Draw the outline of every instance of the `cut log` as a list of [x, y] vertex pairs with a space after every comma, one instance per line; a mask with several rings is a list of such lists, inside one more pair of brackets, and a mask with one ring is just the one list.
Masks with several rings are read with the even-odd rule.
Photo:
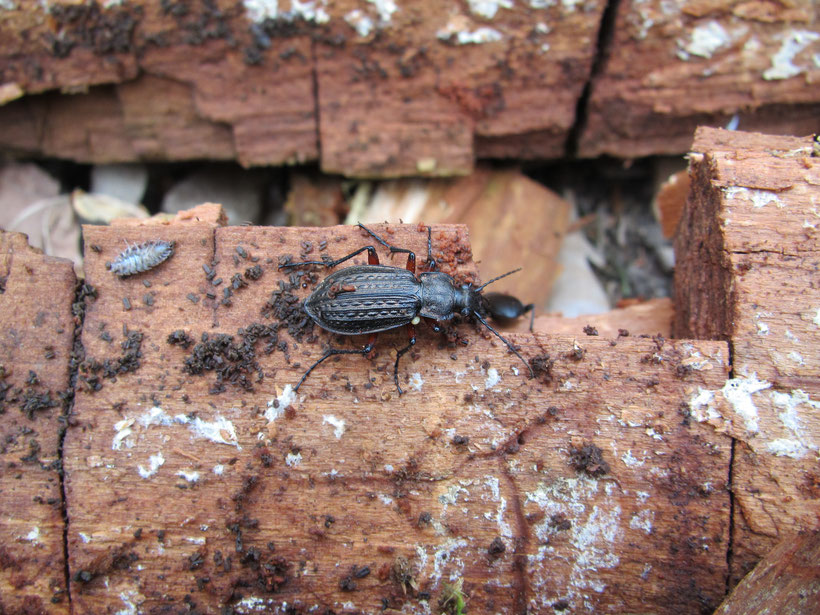
[[692, 191], [677, 234], [675, 335], [731, 340], [734, 378], [718, 391], [702, 390], [692, 404], [698, 418], [736, 437], [732, 487], [735, 498], [732, 577], [737, 582], [780, 539], [792, 532], [816, 527], [820, 508], [820, 480], [816, 458], [820, 440], [820, 288], [817, 277], [820, 260], [818, 200], [820, 196], [820, 158], [812, 157], [812, 140], [702, 129], [696, 134], [692, 157]]
[[0, 613], [43, 613], [67, 615], [69, 611], [64, 546], [64, 524], [62, 506], [61, 451], [65, 404], [71, 398], [69, 368], [72, 356], [74, 325], [72, 310], [76, 283], [72, 263], [67, 260], [45, 256], [38, 250], [29, 247], [24, 234], [0, 232], [0, 511]]
[[820, 603], [820, 531], [802, 533], [797, 537], [791, 537], [778, 544], [741, 582], [715, 613], [715, 615], [748, 615], [767, 612], [782, 615], [814, 615]]
[[[602, 338], [509, 334], [537, 370], [535, 380], [527, 379], [527, 368], [490, 333], [463, 323], [442, 339], [420, 324], [417, 346], [399, 364], [402, 397], [393, 384], [394, 349], [407, 343], [403, 331], [381, 336], [373, 361], [350, 355], [320, 365], [294, 395], [292, 387], [327, 344], [356, 347], [313, 326], [290, 297], [302, 298], [325, 273], [279, 272], [280, 259], [338, 257], [372, 240], [357, 228], [220, 227], [194, 222], [149, 227], [138, 222], [117, 228], [86, 227], [86, 244], [101, 248], [86, 253], [86, 271], [99, 296], [87, 313], [82, 336], [87, 357], [135, 368], [100, 378], [101, 389], [81, 385], [94, 374], [80, 369], [75, 417], [65, 443], [72, 605], [76, 613], [185, 607], [216, 613], [225, 604], [238, 614], [292, 609], [345, 612], [441, 610], [459, 594], [475, 612], [545, 612], [553, 609], [676, 612], [717, 605], [724, 594], [729, 530], [729, 437], [690, 419], [684, 403], [699, 390], [719, 388], [728, 375], [726, 343], [629, 338], [612, 342]], [[176, 241], [176, 254], [156, 268], [132, 278], [117, 278], [104, 268], [123, 244], [159, 238]], [[433, 226], [434, 255], [444, 270], [468, 280], [475, 275], [464, 227]], [[395, 244], [426, 254], [427, 235], [423, 227], [380, 225], [374, 229]], [[115, 335], [111, 345], [98, 337], [102, 324]], [[383, 263], [392, 262], [385, 249], [378, 248]]]
[[815, 31], [820, 15], [817, 3], [812, 0], [797, 0], [787, 3], [742, 0], [671, 3], [661, 0], [626, 0], [618, 3], [613, 39], [601, 71], [592, 80], [587, 122], [579, 143], [579, 154], [590, 157], [606, 154], [622, 157], [637, 157], [653, 154], [686, 152], [693, 132], [698, 125], [726, 126], [732, 123], [747, 131], [761, 130], [775, 134], [810, 134], [816, 130], [820, 104], [820, 66], [813, 59], [820, 50], [820, 35]]

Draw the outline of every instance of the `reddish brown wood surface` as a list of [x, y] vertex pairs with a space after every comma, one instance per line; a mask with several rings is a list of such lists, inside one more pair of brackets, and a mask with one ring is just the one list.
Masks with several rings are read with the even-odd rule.
[[697, 124], [724, 125], [737, 114], [741, 128], [800, 135], [815, 131], [819, 106], [817, 6], [810, 0], [781, 3], [735, 0], [711, 2], [623, 1], [615, 7], [613, 35], [599, 38], [606, 1], [577, 2], [371, 2], [364, 0], [181, 3], [140, 0], [126, 3], [54, 2], [46, 10], [35, 0], [17, 0], [0, 9], [0, 124], [0, 147], [12, 152], [62, 157], [87, 162], [154, 160], [234, 159], [247, 166], [318, 161], [324, 171], [354, 176], [447, 175], [469, 173], [476, 158], [558, 159], [576, 148], [584, 157], [605, 153], [623, 157], [685, 152]]
[[[728, 373], [726, 345], [632, 338], [619, 340], [521, 335], [511, 336], [528, 359], [548, 353], [554, 364], [534, 382], [526, 379], [524, 366], [490, 335], [462, 324], [451, 347], [422, 326], [418, 343], [399, 368], [406, 394], [398, 398], [392, 379], [393, 349], [404, 342], [404, 333], [381, 336], [374, 361], [349, 356], [320, 366], [294, 398], [288, 392], [326, 342], [341, 343], [317, 330], [296, 342], [280, 328], [279, 340], [288, 346], [266, 355], [267, 338], [254, 344], [259, 369], [249, 368], [247, 390], [230, 381], [219, 394], [214, 372], [192, 375], [183, 368], [195, 349], [168, 344], [168, 335], [181, 328], [197, 343], [203, 334], [240, 337], [278, 320], [264, 318], [271, 293], [290, 278], [275, 267], [283, 255], [340, 255], [367, 242], [367, 236], [349, 226], [319, 229], [227, 227], [193, 222], [167, 226], [89, 227], [86, 270], [99, 295], [88, 311], [83, 333], [86, 355], [100, 360], [119, 356], [123, 328], [143, 334], [139, 369], [78, 392], [66, 448], [70, 567], [81, 580], [72, 583], [72, 606], [78, 614], [132, 608], [143, 612], [188, 604], [212, 613], [227, 603], [238, 613], [314, 608], [351, 612], [435, 610], [449, 583], [460, 582], [474, 612], [548, 612], [557, 607], [585, 611], [650, 609], [670, 613], [684, 605], [717, 604], [724, 593], [729, 523], [728, 479], [729, 439], [689, 420], [681, 405], [700, 388], [719, 387]], [[121, 244], [150, 238], [175, 239], [178, 250], [169, 261], [141, 277], [118, 279], [104, 269]], [[448, 271], [472, 274], [464, 227], [433, 227], [434, 255]], [[424, 254], [427, 234], [414, 226], [376, 228], [394, 241]], [[256, 264], [263, 275], [235, 291], [228, 306], [221, 299], [233, 276]], [[101, 325], [114, 334], [112, 344], [98, 338]], [[208, 281], [202, 265], [215, 266], [215, 279]]]
[[72, 263], [64, 259], [45, 256], [29, 246], [24, 234], [0, 232], [0, 512], [0, 613], [34, 613], [67, 614], [69, 609], [63, 535], [60, 444], [62, 429], [63, 398], [69, 390], [69, 364], [72, 351], [74, 324], [72, 313], [75, 285]]
[[796, 537], [791, 537], [778, 544], [741, 582], [715, 613], [715, 615], [751, 615], [755, 613], [777, 613], [781, 615], [811, 615], [816, 613], [820, 600], [820, 531], [802, 533]]
[[734, 378], [719, 391], [703, 391], [695, 404], [699, 418], [736, 437], [733, 486], [736, 501], [732, 575], [737, 580], [780, 539], [797, 530], [816, 527], [820, 502], [816, 454], [820, 441], [820, 354], [820, 293], [817, 202], [820, 197], [820, 158], [813, 157], [811, 140], [702, 129], [693, 144], [692, 191], [678, 231], [676, 282], [676, 334], [731, 340]]
[[735, 120], [740, 130], [803, 135], [815, 132], [820, 111], [820, 66], [815, 60], [820, 50], [820, 6], [813, 0], [797, 0], [786, 3], [751, 0], [712, 0], [688, 2], [669, 2], [665, 0], [626, 0], [619, 2], [611, 45], [599, 73], [592, 80], [587, 122], [579, 142], [580, 155], [644, 156], [649, 154], [685, 152], [689, 147], [694, 129], [701, 125], [724, 126]]

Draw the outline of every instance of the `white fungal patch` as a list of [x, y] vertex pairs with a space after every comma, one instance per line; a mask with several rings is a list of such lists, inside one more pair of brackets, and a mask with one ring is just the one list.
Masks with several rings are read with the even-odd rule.
[[820, 39], [820, 33], [806, 30], [793, 30], [779, 36], [783, 39], [779, 50], [771, 59], [771, 66], [763, 72], [762, 77], [767, 80], [778, 80], [787, 79], [799, 75], [807, 70], [807, 66], [794, 64], [796, 57], [811, 44]]
[[633, 456], [630, 449], [625, 454], [621, 456], [621, 459], [626, 466], [632, 468], [641, 466], [645, 464], [645, 459], [640, 460]]
[[139, 598], [141, 598], [140, 594], [132, 590], [120, 592], [119, 597], [125, 606], [121, 609], [116, 611], [114, 615], [138, 615], [139, 611]]
[[781, 209], [785, 207], [785, 203], [780, 199], [779, 195], [775, 192], [767, 190], [752, 189], [739, 186], [731, 186], [722, 188], [726, 200], [731, 201], [741, 197], [746, 200], [751, 201], [753, 208], [759, 209], [770, 203]]
[[420, 373], [416, 372], [411, 375], [408, 382], [409, 386], [413, 389], [420, 392], [425, 381], [423, 379]]
[[319, 24], [325, 24], [331, 19], [325, 8], [327, 4], [326, 0], [309, 1], [303, 2], [299, 0], [290, 0], [290, 10], [280, 10], [280, 0], [242, 0], [248, 19], [259, 24], [267, 19], [291, 22], [299, 19]]
[[297, 400], [297, 396], [290, 384], [286, 384], [280, 395], [267, 401], [267, 409], [264, 415], [268, 422], [274, 421], [282, 416], [286, 408], [294, 404]]
[[201, 438], [209, 440], [215, 443], [233, 446], [241, 450], [237, 440], [237, 435], [233, 422], [217, 414], [213, 421], [205, 421], [196, 416], [188, 425], [189, 429], [193, 434], [195, 438]]
[[499, 481], [497, 477], [486, 475], [484, 478], [484, 483], [490, 490], [493, 502], [499, 502], [494, 515], [490, 512], [484, 513], [484, 517], [488, 520], [493, 521], [497, 524], [501, 536], [507, 538], [512, 538], [513, 534], [510, 524], [506, 520], [505, 515], [507, 507], [507, 503], [506, 499], [500, 495]]
[[691, 417], [699, 422], [713, 421], [718, 421], [722, 419], [722, 415], [714, 408], [715, 396], [714, 391], [698, 387], [698, 392], [688, 401]]
[[801, 366], [805, 365], [805, 361], [801, 355], [795, 351], [791, 351], [787, 355], [789, 359], [798, 365]]
[[439, 40], [446, 41], [459, 45], [476, 44], [482, 44], [496, 42], [503, 40], [503, 35], [496, 29], [484, 26], [478, 28], [472, 31], [464, 27], [462, 20], [451, 20], [446, 27], [437, 31], [436, 35]]
[[147, 469], [141, 465], [138, 466], [138, 472], [141, 477], [145, 479], [149, 478], [157, 473], [158, 469], [166, 462], [161, 452], [158, 453], [149, 457], [149, 464]]
[[467, 547], [470, 543], [465, 539], [448, 538], [435, 549], [433, 556], [433, 563], [434, 569], [431, 579], [435, 585], [441, 580], [444, 567], [448, 564], [452, 564], [454, 568], [450, 573], [449, 579], [453, 581], [460, 577], [464, 566], [463, 561], [458, 558], [453, 557], [453, 553], [458, 549]]
[[487, 377], [484, 384], [485, 389], [491, 389], [497, 385], [501, 382], [501, 377], [497, 369], [491, 366], [487, 371]]
[[756, 312], [754, 318], [755, 324], [757, 328], [757, 334], [760, 336], [764, 336], [769, 334], [770, 330], [768, 325], [760, 319], [767, 317], [773, 317], [772, 313], [768, 312]]
[[394, 500], [389, 496], [385, 494], [379, 494], [378, 496], [381, 502], [386, 506], [391, 506], [394, 502]]
[[302, 460], [301, 453], [295, 453], [291, 452], [286, 455], [285, 460], [286, 465], [290, 467], [295, 467], [301, 464]]
[[39, 527], [34, 527], [24, 538], [28, 541], [36, 544], [40, 543], [41, 532]]
[[501, 8], [509, 9], [513, 8], [513, 4], [511, 0], [468, 0], [468, 4], [471, 12], [476, 15], [483, 18], [488, 19], [494, 18], [497, 12]]
[[[123, 443], [133, 432], [131, 428], [134, 423], [134, 419], [127, 418], [115, 423], [113, 427], [116, 433], [112, 441], [112, 450], [121, 450]], [[133, 446], [133, 442], [129, 447]]]
[[91, 537], [83, 532], [79, 532], [78, 535], [82, 542], [87, 544], [91, 541]]
[[377, 12], [381, 23], [383, 24], [387, 24], [391, 22], [393, 14], [398, 10], [398, 6], [394, 0], [366, 0], [373, 5]]
[[217, 465], [213, 466], [212, 470], [215, 475], [219, 476], [223, 475], [225, 466], [222, 464], [215, 464]]
[[711, 58], [714, 53], [731, 42], [731, 37], [721, 24], [716, 21], [711, 21], [707, 23], [700, 25], [693, 29], [689, 42], [684, 45], [681, 41], [677, 41], [680, 48], [677, 55], [679, 59], [687, 60], [692, 56], [696, 56], [702, 58]]
[[323, 415], [323, 423], [329, 424], [334, 427], [334, 435], [337, 440], [341, 438], [345, 431], [345, 421], [334, 416], [330, 415]]
[[767, 443], [767, 450], [772, 454], [776, 456], [783, 456], [798, 459], [804, 457], [807, 452], [807, 450], [800, 441], [792, 439], [780, 438]]
[[655, 514], [651, 509], [645, 509], [632, 516], [629, 524], [630, 528], [641, 530], [649, 535], [652, 531]]
[[372, 18], [358, 9], [354, 9], [344, 16], [345, 21], [356, 31], [359, 36], [366, 37], [374, 30], [374, 22]]
[[184, 479], [188, 482], [193, 483], [200, 481], [200, 474], [198, 471], [190, 470], [181, 470], [176, 473], [176, 476], [182, 477]]
[[724, 398], [731, 406], [736, 414], [744, 420], [746, 430], [756, 434], [759, 430], [758, 421], [758, 412], [753, 400], [753, 395], [772, 386], [769, 382], [757, 380], [754, 374], [748, 378], [736, 378], [727, 380], [721, 391]]
[[813, 323], [818, 327], [820, 327], [820, 308], [817, 308], [816, 314], [815, 315], [812, 320]]

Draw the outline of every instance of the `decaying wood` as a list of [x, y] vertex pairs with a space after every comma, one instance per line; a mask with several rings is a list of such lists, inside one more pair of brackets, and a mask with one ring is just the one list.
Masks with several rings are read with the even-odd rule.
[[626, 0], [618, 4], [612, 43], [601, 71], [592, 80], [587, 122], [580, 140], [579, 153], [584, 156], [610, 155], [630, 157], [687, 151], [695, 128], [700, 125], [725, 126], [735, 120], [743, 131], [759, 130], [774, 134], [810, 134], [818, 129], [816, 119], [820, 110], [820, 66], [813, 59], [820, 50], [820, 38], [817, 33], [820, 11], [815, 0], [797, 0], [786, 3], [740, 0], [669, 3], [665, 0]]
[[735, 507], [732, 574], [736, 581], [781, 538], [800, 529], [814, 529], [820, 509], [820, 478], [816, 457], [820, 441], [820, 307], [818, 227], [820, 223], [817, 206], [820, 191], [820, 158], [812, 157], [812, 140], [704, 129], [697, 132], [692, 155], [692, 191], [678, 231], [677, 246], [675, 334], [681, 336], [731, 340], [734, 378], [718, 391], [703, 390], [692, 403], [698, 417], [736, 438], [733, 472]]
[[[689, 342], [633, 337], [618, 340], [510, 333], [523, 355], [539, 366], [537, 380], [527, 380], [525, 367], [490, 334], [465, 323], [449, 332], [450, 343], [420, 324], [418, 344], [399, 366], [405, 395], [398, 397], [392, 380], [394, 350], [406, 341], [403, 331], [381, 336], [376, 358], [346, 357], [320, 365], [295, 396], [291, 387], [326, 345], [346, 342], [304, 325], [288, 295], [306, 296], [314, 280], [276, 270], [281, 258], [340, 256], [369, 242], [368, 236], [354, 228], [222, 227], [196, 222], [86, 228], [86, 271], [99, 296], [88, 307], [82, 335], [87, 364], [80, 367], [74, 419], [64, 443], [72, 606], [76, 613], [191, 608], [211, 613], [229, 604], [234, 612], [359, 612], [439, 610], [458, 587], [473, 612], [627, 611], [680, 612], [717, 604], [724, 595], [729, 528], [728, 469], [731, 439], [689, 418], [686, 402], [701, 389], [717, 389], [728, 377], [728, 349], [724, 342]], [[123, 245], [155, 238], [176, 241], [175, 256], [146, 274], [120, 280], [104, 268]], [[469, 280], [474, 274], [464, 226], [433, 226], [434, 255], [444, 269]], [[418, 226], [379, 226], [375, 229], [395, 243], [426, 254], [426, 231]], [[136, 367], [94, 381], [91, 360]], [[114, 337], [110, 344], [98, 336], [102, 326]], [[140, 333], [138, 355], [127, 357]]]
[[[536, 315], [533, 322], [533, 330], [539, 333], [550, 334], [556, 333], [580, 336], [597, 335], [608, 339], [641, 335], [671, 337], [673, 316], [675, 307], [669, 298], [657, 298], [598, 314], [586, 315], [570, 318], [550, 314]], [[526, 315], [507, 327], [501, 327], [504, 331], [514, 330], [522, 333], [529, 330], [530, 322], [529, 315]]]
[[0, 512], [0, 613], [42, 613], [67, 614], [69, 610], [63, 536], [60, 448], [61, 444], [63, 403], [69, 390], [69, 364], [72, 351], [74, 328], [72, 311], [75, 289], [74, 273], [71, 261], [47, 256], [29, 247], [24, 234], [0, 232]]
[[[19, 0], [2, 9], [0, 31], [0, 146], [7, 150], [94, 162], [153, 160], [234, 159], [247, 166], [319, 160], [322, 170], [351, 176], [456, 175], [470, 172], [476, 158], [562, 158], [580, 133], [580, 153], [585, 156], [607, 153], [622, 157], [686, 151], [695, 125], [724, 125], [736, 114], [742, 128], [804, 135], [815, 130], [819, 103], [817, 8], [811, 0], [783, 3], [731, 0], [679, 3], [656, 0], [618, 3], [613, 40], [598, 49], [597, 41], [606, 2], [446, 2], [429, 0], [405, 4], [363, 1], [174, 3], [140, 0], [123, 3], [51, 3], [46, 9], [38, 0]], [[575, 116], [587, 84], [592, 83], [590, 102]], [[602, 68], [592, 81], [590, 75], [596, 59]]]
[[790, 537], [777, 545], [738, 585], [715, 613], [715, 615], [751, 615], [757, 613], [776, 613], [780, 615], [811, 615], [816, 613], [820, 600], [820, 529], [812, 532], [805, 532], [797, 537]]
[[670, 176], [660, 187], [656, 195], [653, 205], [661, 225], [664, 236], [670, 239], [674, 237], [690, 190], [690, 178], [687, 170], [681, 170]]

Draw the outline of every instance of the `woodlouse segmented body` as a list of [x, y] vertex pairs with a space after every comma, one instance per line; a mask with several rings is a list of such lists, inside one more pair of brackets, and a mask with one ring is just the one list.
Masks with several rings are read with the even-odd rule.
[[147, 271], [157, 266], [169, 258], [174, 253], [175, 241], [152, 240], [137, 245], [129, 246], [112, 262], [106, 263], [106, 267], [113, 273], [121, 277], [130, 276]]

